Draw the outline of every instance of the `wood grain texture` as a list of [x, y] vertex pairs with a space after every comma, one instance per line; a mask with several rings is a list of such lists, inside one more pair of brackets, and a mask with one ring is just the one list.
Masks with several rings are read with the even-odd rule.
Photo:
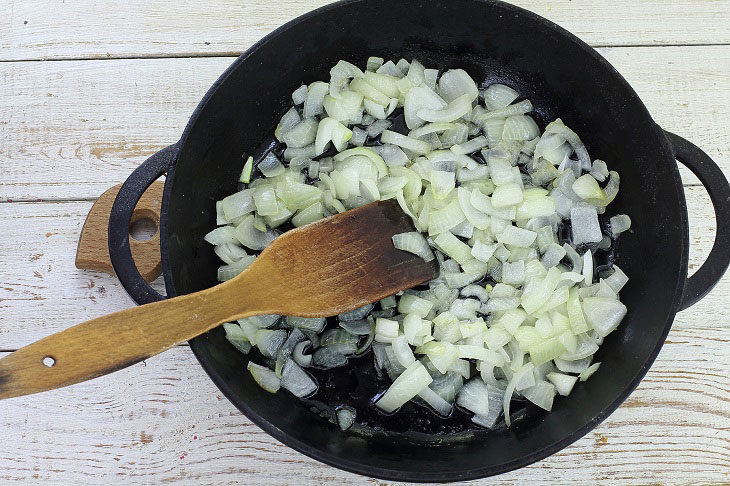
[[[38, 395], [0, 402], [0, 426], [6, 443], [14, 447], [0, 447], [0, 482], [36, 478], [58, 484], [96, 484], [112, 481], [128, 484], [162, 484], [173, 481], [188, 484], [390, 484], [349, 474], [316, 462], [278, 443], [241, 415], [212, 384], [187, 348], [178, 348], [107, 377]], [[658, 359], [642, 383], [624, 405], [595, 430], [569, 448], [537, 464], [498, 477], [468, 484], [516, 485], [537, 482], [541, 484], [688, 484], [729, 482], [730, 465], [730, 362], [727, 351], [730, 340], [727, 329], [673, 329]]]
[[[111, 186], [124, 180], [146, 157], [179, 139], [188, 118], [207, 89], [234, 59], [230, 58], [200, 58], [196, 59], [156, 59], [134, 60], [0, 63], [0, 81], [4, 86], [3, 107], [7, 117], [0, 119], [0, 166], [4, 169], [0, 181], [0, 200], [94, 199]], [[599, 50], [631, 83], [661, 126], [689, 139], [707, 151], [730, 178], [730, 131], [726, 114], [730, 112], [730, 46], [709, 47], [613, 48]], [[39, 177], [44, 173], [52, 173], [54, 177]], [[697, 183], [697, 178], [689, 178], [688, 182]]]
[[[118, 184], [104, 192], [94, 203], [87, 216], [81, 231], [76, 252], [75, 264], [78, 269], [93, 270], [114, 274], [114, 269], [111, 262], [108, 246], [108, 232], [110, 212], [122, 184]], [[159, 229], [161, 206], [164, 183], [157, 180], [143, 193], [133, 211], [131, 220], [131, 224], [146, 219], [154, 223], [156, 230], [148, 239], [140, 241], [130, 236], [129, 241], [132, 256], [137, 269], [146, 282], [151, 282], [161, 275], [162, 267], [160, 248], [160, 236]]]
[[[0, 245], [0, 350], [12, 350], [73, 324], [133, 305], [115, 278], [104, 273], [77, 270], [73, 265], [74, 248], [86, 213], [98, 195], [127, 176], [145, 157], [175, 141], [200, 98], [236, 55], [283, 22], [328, 1], [324, 0], [282, 0], [273, 4], [258, 1], [200, 0], [194, 2], [79, 0], [61, 2], [0, 0], [0, 219], [4, 232]], [[331, 484], [387, 484], [325, 467], [278, 443], [240, 415], [207, 378], [186, 346], [182, 346], [111, 376], [40, 395], [0, 402], [0, 483], [43, 481], [53, 484]], [[666, 344], [648, 375], [626, 403], [596, 430], [561, 453], [522, 470], [472, 484], [730, 484], [729, 402], [730, 278], [726, 277], [706, 298], [677, 317]], [[595, 46], [629, 80], [660, 125], [699, 144], [730, 174], [730, 132], [726, 115], [730, 110], [730, 0], [547, 0], [514, 0], [519, 5], [546, 16]], [[715, 222], [702, 187], [687, 188], [691, 230], [690, 273], [698, 268], [711, 248]], [[2, 62], [33, 59], [105, 59], [81, 62]], [[55, 200], [60, 202], [4, 203], [8, 200]], [[684, 183], [697, 184], [698, 180], [683, 170]], [[111, 60], [118, 57], [159, 59]]]
[[[282, 0], [271, 6], [264, 2], [242, 2], [231, 0], [185, 0], [171, 5], [164, 0], [132, 0], [124, 3], [125, 9], [112, 0], [84, 0], [54, 3], [51, 11], [48, 3], [42, 0], [0, 2], [0, 60], [59, 59], [90, 59], [125, 57], [227, 55], [240, 53], [273, 29], [293, 18], [329, 2], [325, 0]], [[555, 21], [590, 44], [599, 46], [630, 45], [730, 44], [730, 2], [726, 0], [614, 0], [603, 2], [588, 0], [513, 0], [512, 3]]]

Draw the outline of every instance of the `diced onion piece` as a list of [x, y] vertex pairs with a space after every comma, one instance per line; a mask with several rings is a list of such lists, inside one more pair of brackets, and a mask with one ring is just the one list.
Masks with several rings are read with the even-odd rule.
[[593, 199], [602, 200], [606, 198], [605, 194], [594, 177], [589, 174], [585, 174], [576, 179], [572, 186], [573, 192], [581, 198], [585, 200], [591, 200]]
[[389, 120], [377, 120], [368, 126], [367, 131], [367, 136], [372, 137], [376, 137], [380, 135], [385, 130], [389, 128], [393, 123]]
[[254, 215], [250, 215], [235, 228], [233, 236], [244, 246], [257, 251], [262, 250], [272, 242], [278, 234], [272, 230], [269, 230], [265, 232], [260, 231], [254, 227]]
[[591, 285], [593, 282], [593, 278], [594, 268], [592, 254], [590, 249], [584, 253], [583, 258], [583, 276], [585, 285]]
[[506, 119], [503, 127], [502, 138], [504, 140], [510, 140], [525, 141], [534, 139], [540, 135], [540, 129], [532, 118], [532, 117], [525, 115], [514, 115], [516, 116], [511, 116]]
[[231, 323], [224, 323], [223, 325], [226, 335], [226, 339], [243, 354], [248, 354], [252, 347], [245, 332], [242, 329], [239, 324]]
[[456, 345], [458, 356], [460, 358], [474, 359], [486, 362], [494, 366], [500, 367], [505, 365], [504, 358], [494, 351], [480, 346], [468, 345]]
[[[432, 110], [440, 110], [447, 106], [447, 102], [440, 97], [426, 86], [413, 86], [405, 96], [404, 107], [404, 116], [407, 127], [412, 130], [419, 127], [426, 122], [418, 116], [418, 112], [425, 109]], [[422, 152], [427, 153], [428, 151]]]
[[602, 297], [589, 297], [583, 299], [582, 306], [586, 321], [599, 336], [604, 337], [617, 328], [627, 312], [626, 306], [618, 300]]
[[624, 214], [614, 216], [609, 219], [611, 235], [615, 237], [621, 233], [630, 229], [631, 225], [631, 220], [629, 216]]
[[479, 378], [475, 378], [466, 383], [461, 389], [457, 396], [456, 403], [460, 406], [468, 410], [478, 416], [485, 416], [489, 415], [490, 411], [489, 389], [487, 384]]
[[[322, 191], [317, 187], [297, 182], [287, 179], [284, 183], [277, 186], [277, 195], [281, 198], [288, 208], [294, 210], [301, 209], [305, 209], [322, 199]], [[322, 180], [331, 179], [322, 173]]]
[[531, 375], [534, 368], [533, 363], [528, 363], [513, 374], [507, 385], [503, 398], [503, 410], [505, 418], [505, 422], [508, 427], [511, 425], [511, 420], [509, 412], [510, 408], [511, 399], [517, 385], [526, 375]]
[[282, 134], [283, 142], [287, 144], [287, 146], [297, 148], [304, 147], [314, 142], [316, 137], [318, 122], [313, 118], [308, 118], [303, 120], [294, 127]]
[[455, 173], [439, 170], [431, 170], [429, 177], [431, 184], [431, 191], [434, 197], [438, 200], [445, 199], [455, 187]]
[[[591, 166], [591, 161], [587, 151], [577, 134], [563, 124], [561, 120], [557, 119], [547, 125], [543, 136], [548, 135], [558, 135], [568, 142], [572, 147], [581, 163], [582, 170], [590, 170]], [[536, 148], [536, 157], [539, 151]]]
[[471, 248], [460, 240], [450, 232], [443, 232], [434, 239], [434, 242], [440, 250], [461, 264], [462, 264], [471, 259]]
[[304, 103], [303, 112], [303, 116], [306, 118], [310, 118], [322, 114], [324, 110], [323, 105], [324, 96], [329, 92], [329, 84], [321, 81], [317, 81], [309, 85], [307, 97]]
[[375, 405], [386, 413], [391, 413], [424, 390], [433, 380], [425, 367], [418, 360], [407, 368], [391, 385], [383, 396], [379, 398]]
[[379, 155], [370, 147], [358, 147], [354, 148], [348, 149], [337, 154], [334, 158], [335, 162], [341, 162], [353, 156], [363, 156], [368, 158], [373, 164], [376, 167], [379, 179], [380, 178], [387, 176], [389, 172], [388, 168], [383, 158]]
[[471, 111], [471, 100], [469, 99], [470, 95], [465, 94], [450, 102], [447, 106], [440, 109], [436, 109], [424, 108], [419, 110], [416, 115], [419, 119], [431, 122], [447, 123], [457, 120]]
[[572, 236], [572, 240], [573, 244], [577, 245], [585, 243], [595, 243], [601, 241], [603, 235], [601, 231], [597, 213], [595, 209], [591, 207], [573, 207], [570, 212]]
[[[449, 342], [443, 341], [430, 341], [416, 348], [416, 354], [425, 354], [431, 363], [437, 370], [443, 374], [447, 372], [449, 368], [458, 357], [458, 352], [455, 346]], [[458, 320], [456, 328], [458, 332]]]
[[555, 394], [555, 386], [545, 381], [540, 381], [533, 386], [522, 391], [523, 396], [528, 400], [546, 411], [551, 411]]
[[254, 190], [254, 201], [258, 215], [263, 216], [269, 216], [279, 214], [279, 207], [274, 189], [270, 186], [266, 186], [264, 187], [259, 187]]
[[229, 242], [215, 247], [214, 251], [219, 258], [226, 264], [232, 264], [238, 261], [247, 256], [246, 251], [235, 243], [231, 243]]
[[393, 339], [392, 344], [391, 343], [395, 357], [402, 366], [407, 367], [414, 363], [416, 361], [407, 339], [405, 335], [401, 335]]
[[381, 140], [383, 143], [387, 143], [399, 146], [419, 154], [424, 154], [428, 153], [433, 149], [430, 143], [417, 139], [402, 135], [396, 132], [385, 130], [381, 135]]
[[399, 78], [387, 74], [370, 72], [365, 72], [363, 77], [366, 82], [382, 93], [391, 98], [398, 98], [400, 94], [397, 83]]
[[223, 226], [214, 229], [208, 233], [204, 236], [204, 240], [209, 243], [213, 245], [236, 244], [237, 242], [234, 236], [234, 228], [230, 226]]
[[531, 246], [534, 242], [537, 235], [535, 232], [514, 226], [511, 225], [506, 227], [502, 233], [497, 236], [497, 241], [505, 245], [511, 245], [526, 248]]
[[316, 332], [320, 332], [324, 329], [325, 323], [325, 318], [308, 318], [288, 316], [286, 317], [287, 325], [292, 328], [298, 328], [310, 330]]
[[375, 321], [375, 340], [379, 342], [386, 342], [391, 343], [398, 336], [399, 322], [383, 318], [377, 318]]
[[255, 210], [255, 205], [253, 199], [253, 189], [246, 189], [226, 197], [221, 201], [222, 211], [227, 221], [232, 221], [237, 218], [249, 213]]
[[286, 389], [299, 398], [303, 398], [312, 395], [317, 389], [317, 384], [311, 376], [292, 360], [290, 359], [285, 364], [282, 371], [281, 382], [281, 387]]
[[243, 169], [239, 178], [239, 182], [244, 183], [250, 183], [251, 175], [253, 167], [253, 157], [249, 156], [246, 161], [244, 165]]
[[515, 104], [506, 106], [506, 107], [487, 112], [479, 116], [478, 122], [493, 118], [505, 118], [517, 115], [522, 115], [533, 111], [533, 106], [529, 100], [524, 100]]
[[363, 98], [361, 94], [350, 91], [343, 91], [338, 99], [330, 95], [325, 95], [323, 101], [323, 106], [329, 117], [341, 122], [345, 122], [354, 117], [357, 112], [361, 109]]
[[440, 96], [446, 101], [450, 102], [464, 96], [470, 103], [477, 98], [479, 94], [477, 85], [467, 72], [462, 69], [450, 69], [442, 74], [438, 83]]
[[350, 89], [362, 95], [367, 99], [371, 100], [376, 103], [383, 106], [387, 106], [390, 100], [389, 97], [371, 85], [363, 78], [356, 78], [349, 84]]
[[426, 317], [433, 307], [433, 303], [427, 300], [411, 294], [404, 294], [400, 299], [398, 305], [398, 311], [405, 314], [412, 313], [424, 318]]
[[542, 279], [534, 278], [528, 282], [524, 289], [521, 299], [521, 304], [527, 313], [531, 314], [539, 309], [548, 301], [556, 287], [560, 278], [560, 271], [554, 267], [549, 269], [546, 276]]
[[519, 97], [519, 93], [513, 89], [502, 84], [492, 84], [485, 89], [483, 93], [485, 104], [488, 110], [492, 111], [504, 108], [510, 104]]
[[223, 282], [233, 278], [242, 272], [252, 264], [256, 257], [252, 255], [243, 257], [237, 261], [227, 265], [220, 266], [217, 271], [217, 281]]
[[571, 392], [574, 386], [577, 381], [577, 377], [555, 372], [551, 372], [546, 375], [547, 379], [552, 383], [559, 394], [563, 396], [568, 396]]
[[422, 258], [427, 262], [431, 261], [435, 258], [426, 240], [420, 232], [408, 232], [394, 235], [392, 238], [395, 248], [412, 253]]
[[601, 364], [601, 362], [597, 362], [587, 368], [579, 374], [579, 380], [583, 382], [587, 380], [597, 371]]
[[423, 137], [432, 133], [441, 132], [456, 128], [457, 125], [453, 123], [428, 123], [418, 128], [414, 129], [409, 132], [408, 136], [414, 138], [419, 138]]
[[520, 186], [514, 183], [509, 183], [496, 187], [491, 197], [491, 201], [494, 208], [501, 208], [517, 205], [523, 201], [523, 192]]
[[439, 234], [448, 231], [465, 220], [465, 216], [460, 206], [458, 199], [455, 198], [447, 205], [441, 209], [431, 211], [428, 216], [428, 231], [431, 236]]
[[353, 132], [341, 123], [333, 118], [328, 117], [321, 120], [316, 133], [315, 144], [315, 155], [319, 155], [323, 153], [330, 140], [338, 151], [343, 150], [352, 136]]
[[389, 60], [377, 69], [376, 68], [376, 73], [381, 74], [386, 74], [398, 78], [402, 78], [404, 75], [402, 71], [391, 61]]
[[426, 387], [417, 395], [421, 398], [438, 414], [445, 417], [449, 416], [453, 408], [452, 404], [447, 401], [429, 387]]
[[277, 377], [275, 372], [263, 366], [261, 366], [249, 360], [247, 368], [256, 383], [264, 390], [271, 393], [276, 393], [280, 388], [280, 379]]
[[292, 219], [292, 223], [295, 227], [299, 227], [313, 222], [323, 218], [323, 204], [319, 201], [298, 212]]

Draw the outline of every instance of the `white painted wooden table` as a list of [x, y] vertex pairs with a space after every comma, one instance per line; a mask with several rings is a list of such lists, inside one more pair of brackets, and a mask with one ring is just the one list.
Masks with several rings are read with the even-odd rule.
[[[0, 355], [76, 323], [133, 305], [113, 276], [74, 269], [75, 244], [85, 216], [96, 196], [123, 179], [148, 155], [176, 140], [199, 99], [234, 57], [279, 24], [327, 2], [323, 0], [236, 1], [232, 0], [127, 0], [0, 0], [0, 335]], [[40, 395], [0, 402], [0, 482], [43, 480], [56, 484], [157, 484], [162, 482], [271, 484], [378, 483], [318, 463], [278, 443], [249, 422], [214, 388], [186, 346], [182, 346], [111, 376]], [[644, 484], [730, 483], [730, 277], [726, 277], [703, 301], [678, 315], [660, 356], [643, 382], [621, 408], [582, 440], [542, 462], [479, 484], [514, 484], [554, 482]], [[594, 46], [630, 81], [660, 125], [699, 144], [730, 174], [730, 0], [518, 0], [519, 4], [564, 26]], [[709, 200], [696, 179], [683, 170], [691, 227], [690, 273], [700, 265], [714, 241], [714, 218]]]

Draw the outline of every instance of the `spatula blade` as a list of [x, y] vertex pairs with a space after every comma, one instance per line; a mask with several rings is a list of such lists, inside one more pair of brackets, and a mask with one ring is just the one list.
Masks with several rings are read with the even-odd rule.
[[278, 238], [264, 251], [242, 276], [240, 290], [244, 293], [251, 284], [246, 277], [246, 273], [261, 275], [264, 269], [256, 267], [266, 266], [267, 284], [276, 289], [277, 296], [271, 298], [271, 313], [308, 317], [331, 316], [359, 307], [420, 284], [434, 278], [438, 269], [436, 261], [427, 262], [413, 254], [396, 249], [393, 245], [392, 236], [399, 233], [416, 231], [411, 220], [393, 200], [372, 203], [285, 233]]

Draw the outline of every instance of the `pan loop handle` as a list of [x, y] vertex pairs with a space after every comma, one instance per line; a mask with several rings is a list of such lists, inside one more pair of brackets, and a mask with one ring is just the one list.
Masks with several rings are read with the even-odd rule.
[[697, 176], [708, 193], [714, 208], [717, 229], [714, 243], [711, 252], [700, 268], [686, 282], [679, 311], [684, 310], [702, 299], [719, 281], [730, 264], [730, 185], [717, 164], [702, 150], [694, 144], [675, 134], [665, 131], [665, 135], [673, 148], [675, 158], [688, 168]]
[[[173, 144], [152, 155], [133, 171], [121, 187], [116, 197], [110, 213], [108, 229], [108, 237], [109, 255], [114, 272], [129, 295], [139, 305], [159, 301], [166, 298], [151, 287], [143, 278], [137, 268], [132, 256], [129, 240], [129, 229], [134, 210], [140, 198], [145, 191], [156, 179], [165, 174], [176, 161], [179, 150], [178, 144]], [[165, 218], [163, 213], [160, 218]]]

